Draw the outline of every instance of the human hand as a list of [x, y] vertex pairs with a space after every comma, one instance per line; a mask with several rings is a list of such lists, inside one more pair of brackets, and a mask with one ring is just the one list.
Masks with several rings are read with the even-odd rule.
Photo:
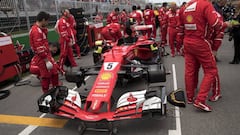
[[213, 55], [216, 56], [217, 55], [217, 51], [212, 51]]
[[227, 21], [223, 22], [228, 26], [226, 27], [230, 27], [231, 28], [233, 26], [231, 22]]

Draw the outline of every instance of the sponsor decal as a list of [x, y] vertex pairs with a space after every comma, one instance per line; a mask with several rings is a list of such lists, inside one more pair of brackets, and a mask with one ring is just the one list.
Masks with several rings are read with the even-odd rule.
[[91, 97], [95, 97], [104, 98], [106, 97], [106, 94], [102, 94], [96, 93], [91, 95], [93, 96]]
[[112, 74], [108, 72], [103, 72], [105, 73], [102, 73], [100, 77], [102, 81], [103, 79], [103, 81], [110, 80], [112, 78]]
[[95, 93], [107, 93], [107, 89], [95, 89]]
[[192, 15], [188, 15], [186, 18], [186, 20], [188, 23], [192, 23], [193, 22], [193, 18]]
[[130, 93], [128, 98], [127, 99], [128, 102], [133, 102], [137, 101], [137, 98], [135, 97]]

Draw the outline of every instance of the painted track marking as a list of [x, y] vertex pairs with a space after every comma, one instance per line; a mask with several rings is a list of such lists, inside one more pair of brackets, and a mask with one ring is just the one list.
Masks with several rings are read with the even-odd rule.
[[[175, 115], [176, 121], [176, 130], [169, 130], [168, 135], [179, 135], [183, 134], [181, 132], [181, 124], [180, 115], [180, 111], [179, 107], [176, 107], [175, 105], [175, 113], [176, 117]], [[178, 87], [177, 88], [177, 84], [176, 71], [175, 64], [172, 64], [173, 76], [173, 80], [174, 90], [176, 91]]]

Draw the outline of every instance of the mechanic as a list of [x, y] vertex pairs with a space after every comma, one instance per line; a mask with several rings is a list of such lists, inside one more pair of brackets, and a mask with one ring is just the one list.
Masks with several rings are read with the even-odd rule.
[[143, 16], [145, 25], [152, 25], [152, 31], [150, 28], [147, 32], [149, 38], [150, 37], [156, 38], [156, 33], [155, 18], [154, 11], [151, 9], [150, 5], [146, 5], [145, 9], [143, 14], [145, 15]]
[[166, 20], [168, 24], [167, 27], [168, 25], [168, 38], [171, 51], [171, 56], [174, 57], [175, 57], [175, 43], [176, 45], [177, 55], [180, 55], [181, 54], [180, 51], [181, 46], [180, 46], [179, 42], [176, 42], [177, 35], [177, 31], [176, 29], [178, 18], [178, 14], [179, 10], [177, 10], [177, 6], [175, 2], [171, 2], [173, 3], [170, 3], [170, 8], [168, 12], [167, 10], [166, 16]]
[[[223, 17], [223, 7], [226, 5], [227, 1], [228, 0], [218, 0], [213, 4], [215, 9], [218, 13], [219, 14]], [[215, 54], [215, 58], [218, 63], [219, 61], [218, 57], [217, 59], [217, 54]], [[226, 20], [226, 18], [224, 19], [225, 18], [221, 18], [222, 20]]]
[[68, 59], [71, 65], [71, 67], [76, 67], [77, 65], [77, 64], [74, 59], [73, 54], [73, 52], [72, 47], [75, 41], [74, 40], [72, 34], [72, 28], [71, 28], [69, 23], [68, 20], [71, 14], [70, 14], [69, 10], [66, 9], [62, 11], [62, 16], [57, 22], [56, 27], [60, 37], [59, 40], [61, 48], [60, 51], [59, 65], [60, 69], [64, 71], [64, 64], [66, 60], [67, 59]]
[[120, 12], [119, 14], [120, 11], [118, 7], [114, 9], [115, 10], [111, 12], [107, 17], [107, 24], [114, 23], [120, 23]]
[[72, 33], [73, 44], [74, 42], [73, 47], [74, 47], [76, 51], [77, 57], [79, 60], [81, 57], [79, 44], [78, 46], [77, 42], [76, 33], [77, 35], [76, 26], [76, 21], [73, 15], [71, 13], [70, 16], [68, 19], [68, 21], [70, 25], [71, 31], [72, 29], [71, 35]]
[[[39, 12], [37, 16], [36, 23], [32, 26], [30, 31], [29, 33], [30, 45], [35, 54], [30, 64], [30, 73], [32, 71], [33, 74], [37, 74], [40, 78], [42, 89], [44, 93], [48, 92], [50, 83], [52, 83], [53, 88], [59, 84], [58, 81], [59, 81], [58, 76], [58, 66], [51, 55], [51, 51], [50, 53], [47, 37], [47, 35], [48, 31], [46, 26], [47, 26], [50, 16], [48, 13], [44, 12]], [[34, 65], [39, 70], [35, 70], [32, 68]]]
[[107, 25], [101, 30], [101, 34], [105, 41], [106, 40], [113, 40], [111, 41], [115, 42], [122, 37], [121, 28], [120, 24], [118, 23], [111, 23]]
[[[138, 4], [137, 9], [136, 11], [141, 14], [141, 18], [143, 18], [140, 20], [144, 20], [143, 17], [143, 12], [140, 5], [139, 6]], [[142, 23], [143, 25], [143, 22]]]
[[141, 24], [143, 20], [142, 19], [141, 13], [137, 12], [137, 8], [134, 4], [132, 7], [132, 11], [129, 15], [129, 18], [132, 18], [136, 20], [136, 24], [139, 25]]
[[[224, 28], [217, 30], [217, 31], [213, 29], [213, 28], [209, 26], [208, 33], [206, 37], [209, 39], [207, 39], [210, 44], [211, 44], [211, 48], [214, 56], [215, 56], [215, 60], [217, 61], [216, 56], [218, 50], [221, 45], [223, 37], [224, 37]], [[214, 79], [212, 86], [212, 95], [209, 99], [209, 101], [217, 101], [220, 97], [221, 99], [220, 88], [220, 81], [218, 71], [217, 74], [215, 78]], [[223, 16], [216, 11], [213, 13], [215, 13], [219, 20], [223, 21]]]
[[126, 23], [126, 30], [125, 30], [127, 35], [126, 36], [119, 39], [117, 44], [118, 46], [126, 44], [132, 45], [133, 43], [137, 42], [138, 38], [134, 35], [133, 34], [132, 27], [135, 23], [136, 21], [135, 19], [131, 19], [130, 17]]
[[166, 12], [168, 11], [167, 6], [168, 5], [165, 1], [159, 11], [159, 17], [158, 17], [160, 24], [161, 41], [161, 46], [166, 46], [167, 42], [167, 37], [166, 39], [167, 33], [167, 27], [168, 29], [167, 25], [166, 16]]
[[[209, 26], [213, 27], [213, 29], [217, 30], [221, 30], [222, 28], [228, 26], [232, 25], [228, 22], [224, 22], [218, 19], [218, 17], [213, 13], [215, 10], [211, 3], [205, 0], [191, 0], [186, 6], [185, 8], [181, 8], [179, 13], [178, 32], [182, 35], [180, 43], [184, 45], [185, 70], [185, 84], [187, 96], [188, 103], [193, 103], [194, 107], [202, 110], [208, 112], [212, 111], [212, 108], [206, 104], [206, 99], [210, 90], [212, 84], [217, 74], [217, 70], [216, 63], [213, 53], [210, 47], [210, 43], [208, 42], [205, 34], [207, 31], [206, 27]], [[195, 88], [197, 88], [198, 78], [198, 74], [200, 66], [202, 66], [204, 72], [204, 76], [200, 86], [198, 94], [196, 96], [194, 103], [193, 102], [195, 95]]]

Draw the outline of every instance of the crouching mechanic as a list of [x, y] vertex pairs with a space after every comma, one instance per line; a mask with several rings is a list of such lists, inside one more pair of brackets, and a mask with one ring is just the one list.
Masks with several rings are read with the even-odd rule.
[[113, 40], [111, 41], [115, 42], [122, 37], [121, 28], [120, 24], [116, 23], [111, 23], [107, 25], [101, 30], [101, 35], [103, 36], [104, 40]]
[[35, 54], [31, 62], [30, 67], [30, 72], [34, 74], [38, 75], [41, 81], [42, 90], [45, 94], [49, 89], [49, 86], [51, 82], [53, 87], [54, 87], [58, 85], [58, 66], [51, 55], [49, 48], [47, 37], [48, 30], [47, 30], [46, 26], [50, 17], [49, 13], [44, 12], [40, 12], [37, 16], [37, 18], [36, 22], [32, 27], [29, 33], [30, 39], [30, 43], [31, 47]]

